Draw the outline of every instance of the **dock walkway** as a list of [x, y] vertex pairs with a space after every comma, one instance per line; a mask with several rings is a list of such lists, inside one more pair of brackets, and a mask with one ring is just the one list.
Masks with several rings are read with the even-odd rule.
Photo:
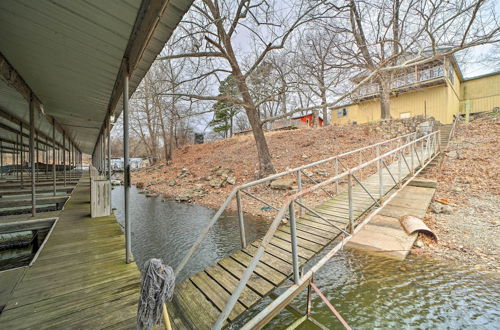
[[90, 219], [90, 186], [88, 174], [84, 174], [61, 212], [53, 230], [41, 252], [32, 266], [27, 269], [13, 291], [4, 310], [0, 315], [0, 324], [2, 329], [49, 328], [135, 328], [135, 320], [140, 284], [140, 272], [135, 264], [125, 264], [124, 235], [114, 216]]

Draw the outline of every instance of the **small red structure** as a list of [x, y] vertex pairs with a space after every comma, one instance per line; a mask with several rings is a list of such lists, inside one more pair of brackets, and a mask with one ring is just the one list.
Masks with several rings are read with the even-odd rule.
[[[304, 124], [311, 127], [313, 126], [313, 117], [312, 113], [310, 113], [305, 115], [292, 117], [292, 121], [300, 121], [301, 125], [305, 125]], [[323, 125], [323, 120], [320, 115], [319, 118], [319, 126], [322, 127]]]

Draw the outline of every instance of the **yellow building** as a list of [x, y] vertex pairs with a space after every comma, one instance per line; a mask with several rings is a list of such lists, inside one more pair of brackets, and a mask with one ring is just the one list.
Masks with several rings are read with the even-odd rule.
[[[442, 59], [418, 65], [402, 70], [396, 71], [391, 74], [391, 91], [390, 106], [392, 118], [406, 118], [419, 115], [431, 116], [442, 123], [447, 124], [451, 123], [455, 114], [464, 113], [468, 110], [472, 113], [491, 111], [500, 107], [500, 71], [476, 77], [464, 79], [454, 57], [449, 56]], [[378, 85], [374, 83], [367, 83], [359, 88], [352, 96], [352, 103], [332, 108], [331, 119], [332, 124], [366, 123], [380, 120], [380, 103], [378, 95]], [[352, 80], [359, 81], [364, 78], [362, 74]]]

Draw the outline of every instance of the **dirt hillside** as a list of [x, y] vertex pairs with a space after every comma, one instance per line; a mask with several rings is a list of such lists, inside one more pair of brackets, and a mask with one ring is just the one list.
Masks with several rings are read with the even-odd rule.
[[[174, 155], [174, 160], [172, 164], [160, 163], [133, 173], [132, 181], [139, 187], [162, 195], [167, 198], [193, 202], [217, 209], [234, 186], [255, 180], [258, 166], [254, 141], [252, 136], [238, 136], [232, 138], [203, 144], [189, 145], [177, 150]], [[328, 127], [316, 129], [304, 129], [269, 132], [266, 135], [275, 167], [278, 172], [306, 164], [377, 142], [383, 139], [382, 135], [368, 126], [360, 125], [339, 127]], [[316, 172], [320, 174], [332, 173], [332, 168], [324, 168], [325, 173]], [[272, 198], [275, 194], [269, 191], [267, 197]], [[318, 179], [321, 175], [310, 173]], [[252, 205], [252, 200], [245, 205]]]
[[429, 210], [426, 220], [427, 224], [438, 234], [439, 240], [437, 245], [430, 241], [423, 241], [426, 245], [423, 250], [442, 257], [473, 265], [477, 268], [498, 269], [500, 264], [500, 217], [500, 161], [499, 157], [500, 147], [500, 113], [491, 113], [483, 115], [469, 123], [460, 123], [455, 136], [451, 141], [441, 170], [434, 168], [426, 174], [430, 177], [437, 177], [438, 183], [436, 194], [434, 200], [451, 207], [449, 212], [437, 212]]

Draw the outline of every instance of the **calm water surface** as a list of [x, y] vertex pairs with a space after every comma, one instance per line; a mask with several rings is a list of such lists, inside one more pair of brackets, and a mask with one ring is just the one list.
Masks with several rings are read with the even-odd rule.
[[[315, 282], [353, 329], [500, 329], [500, 278], [498, 274], [482, 273], [470, 268], [419, 256], [412, 255], [403, 262], [352, 251], [342, 251], [316, 274]], [[131, 193], [132, 249], [138, 265], [142, 265], [149, 258], [161, 258], [173, 267], [177, 265], [215, 211], [200, 206], [170, 202], [162, 203], [160, 198], [147, 198], [132, 187]], [[219, 220], [195, 256], [187, 266], [181, 278], [200, 270], [240, 247], [239, 232], [236, 217], [228, 216]], [[342, 329], [341, 325], [317, 296], [313, 294], [312, 316], [330, 329]], [[263, 220], [248, 218], [246, 224], [248, 242], [264, 235], [268, 226]], [[270, 329], [283, 329], [298, 317], [285, 310], [266, 327]], [[123, 187], [116, 187], [113, 192], [113, 201], [119, 221], [123, 224]], [[306, 294], [302, 293], [292, 303], [301, 310], [305, 309]], [[312, 323], [304, 323], [299, 329], [316, 329]], [[268, 298], [254, 308], [258, 310], [270, 302]]]

